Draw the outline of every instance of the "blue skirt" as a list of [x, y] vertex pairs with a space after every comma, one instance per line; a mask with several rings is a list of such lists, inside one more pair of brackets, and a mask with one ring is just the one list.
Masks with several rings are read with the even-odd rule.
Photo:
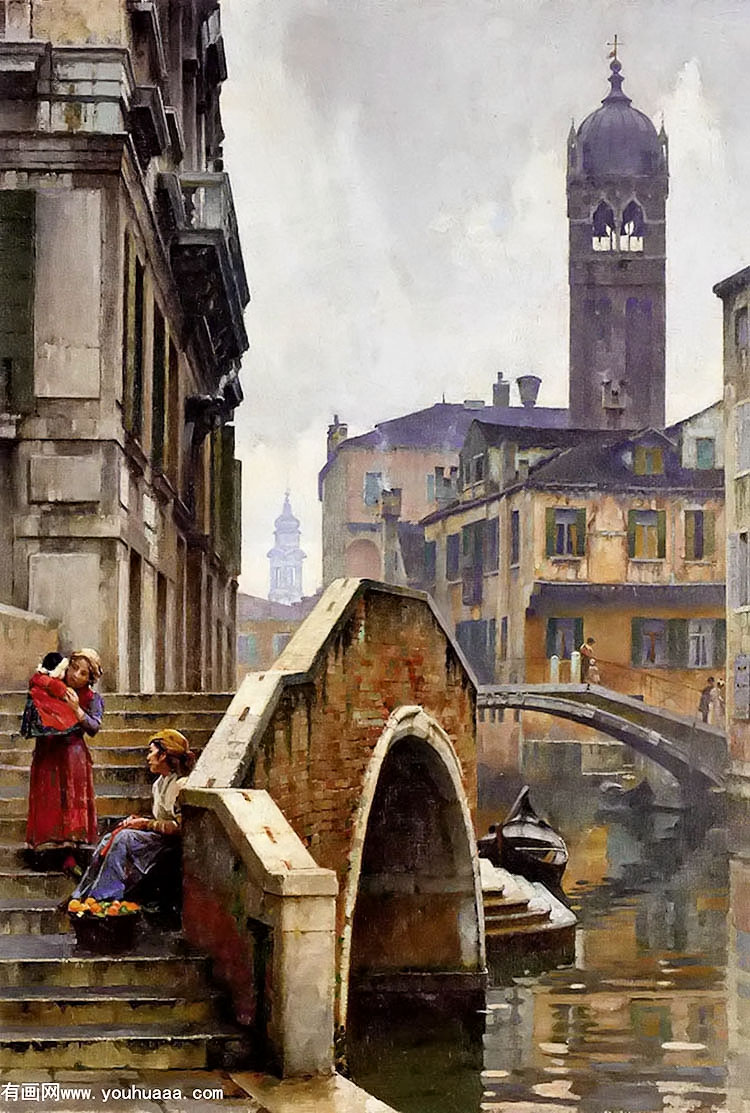
[[[174, 836], [164, 835], [157, 832], [132, 829], [122, 829], [114, 837], [107, 835], [99, 842], [90, 864], [72, 895], [72, 899], [84, 900], [90, 896], [98, 901], [130, 899], [142, 889], [144, 881], [148, 879], [150, 888], [156, 885], [162, 867], [173, 868], [175, 855], [179, 849], [179, 839]], [[112, 838], [106, 857], [102, 857], [102, 850]]]

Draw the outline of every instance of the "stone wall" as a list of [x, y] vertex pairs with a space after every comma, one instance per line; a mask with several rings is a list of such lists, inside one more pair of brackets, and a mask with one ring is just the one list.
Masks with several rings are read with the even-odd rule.
[[47, 617], [0, 604], [0, 690], [22, 690], [26, 688], [30, 676], [43, 656], [50, 651], [58, 649], [58, 625]]

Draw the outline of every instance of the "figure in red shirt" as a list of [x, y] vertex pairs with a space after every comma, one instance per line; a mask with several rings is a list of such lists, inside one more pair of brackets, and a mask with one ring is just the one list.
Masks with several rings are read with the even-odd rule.
[[27, 710], [32, 717], [35, 711], [43, 729], [38, 733], [67, 732], [78, 722], [75, 710], [65, 699], [69, 689], [63, 678], [68, 666], [68, 659], [56, 652], [49, 652], [44, 658], [30, 679], [28, 701], [34, 707]]

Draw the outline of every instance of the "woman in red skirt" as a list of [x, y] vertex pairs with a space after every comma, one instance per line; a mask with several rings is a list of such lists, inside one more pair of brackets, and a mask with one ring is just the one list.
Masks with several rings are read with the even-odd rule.
[[100, 728], [103, 712], [103, 700], [93, 687], [102, 675], [101, 661], [96, 650], [85, 648], [71, 653], [64, 679], [68, 689], [64, 699], [74, 712], [78, 723], [63, 733], [44, 726], [27, 703], [21, 730], [23, 734], [36, 738], [30, 776], [29, 801], [26, 841], [32, 853], [52, 850], [69, 851], [61, 867], [69, 870], [76, 865], [75, 851], [97, 841], [97, 822], [91, 756], [83, 735], [94, 736]]

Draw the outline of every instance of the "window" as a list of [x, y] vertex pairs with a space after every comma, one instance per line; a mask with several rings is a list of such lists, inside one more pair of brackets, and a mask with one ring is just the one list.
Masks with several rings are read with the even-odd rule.
[[586, 524], [586, 513], [585, 509], [549, 507], [546, 511], [546, 552], [548, 556], [583, 556], [585, 552]]
[[151, 451], [153, 466], [159, 471], [163, 471], [164, 459], [166, 405], [166, 378], [167, 374], [165, 325], [164, 318], [158, 306], [154, 303], [153, 310], [152, 371], [152, 423], [151, 436], [152, 440]]
[[631, 623], [631, 638], [632, 662], [635, 666], [685, 668], [723, 668], [726, 648], [725, 621], [717, 618], [673, 619], [647, 618], [632, 618]]
[[35, 263], [34, 244], [36, 205], [36, 196], [33, 191], [17, 190], [1, 190], [0, 195], [0, 236], [3, 244], [0, 253], [0, 287], [2, 291], [0, 302], [0, 409], [17, 413], [30, 412], [34, 406], [34, 277]]
[[643, 250], [644, 224], [643, 211], [635, 201], [631, 201], [623, 212], [620, 233], [620, 249], [624, 251], [638, 252]]
[[634, 473], [640, 475], [661, 475], [664, 471], [663, 455], [661, 447], [636, 445], [634, 456]]
[[737, 309], [734, 315], [734, 331], [735, 345], [737, 349], [747, 349], [750, 345], [750, 331], [748, 319], [748, 307], [742, 307]]
[[290, 632], [273, 634], [272, 639], [272, 651], [274, 658], [278, 657], [290, 640], [292, 636]]
[[237, 658], [240, 665], [251, 667], [258, 663], [258, 653], [257, 638], [255, 634], [239, 634], [237, 638]]
[[714, 516], [712, 511], [696, 510], [685, 510], [685, 560], [702, 560], [713, 555], [715, 546], [714, 533]]
[[750, 470], [750, 403], [737, 404], [735, 411], [736, 468], [738, 473]]
[[373, 506], [377, 505], [380, 499], [383, 488], [383, 480], [382, 473], [367, 472], [365, 475], [363, 496], [365, 505], [369, 506]]
[[471, 482], [476, 483], [481, 482], [484, 477], [484, 456], [480, 454], [473, 457], [471, 463]]
[[507, 659], [508, 651], [508, 617], [504, 615], [501, 619], [500, 641], [499, 654], [500, 659], [504, 661]]
[[615, 221], [613, 209], [602, 199], [594, 212], [592, 220], [592, 246], [595, 251], [610, 251], [616, 249]]
[[554, 655], [562, 659], [570, 659], [572, 651], [577, 650], [584, 640], [584, 626], [582, 617], [552, 617], [547, 619], [546, 636], [546, 655], [548, 659]]
[[656, 619], [634, 618], [631, 622], [631, 632], [632, 660], [634, 665], [656, 666], [665, 665], [667, 661], [667, 622], [663, 619]]
[[715, 440], [711, 437], [700, 437], [696, 439], [696, 468], [703, 470], [713, 469], [715, 466]]
[[473, 668], [480, 683], [490, 683], [494, 678], [495, 638], [495, 620], [472, 620], [458, 623], [456, 627], [456, 635], [458, 642]]
[[428, 588], [434, 588], [436, 577], [436, 541], [424, 541], [424, 581]]
[[470, 605], [477, 604], [482, 601], [483, 560], [483, 550], [485, 521], [481, 520], [463, 527], [461, 535], [462, 565], [462, 603]]
[[728, 538], [727, 555], [727, 590], [729, 606], [733, 609], [750, 605], [750, 535], [746, 530], [737, 534], [730, 534]]
[[702, 620], [698, 619], [688, 621], [688, 665], [692, 668], [704, 668], [713, 666], [714, 646], [714, 624], [712, 620]]
[[427, 502], [431, 503], [435, 501], [435, 475], [434, 472], [426, 476], [426, 490]]
[[445, 572], [447, 580], [455, 580], [459, 578], [460, 542], [460, 534], [452, 534], [447, 536], [446, 545], [446, 567]]
[[649, 510], [631, 510], [628, 514], [628, 554], [631, 559], [664, 559], [666, 554], [666, 512], [662, 510], [657, 511]]
[[499, 559], [499, 522], [498, 518], [492, 518], [486, 522], [484, 534], [484, 544], [485, 548], [484, 559], [484, 568], [485, 572], [492, 572], [497, 571]]
[[594, 337], [596, 341], [602, 343], [608, 351], [611, 345], [612, 325], [612, 308], [610, 299], [606, 298], [589, 299], [586, 303], [586, 313], [592, 321]]
[[520, 558], [520, 514], [518, 510], [511, 511], [510, 548], [510, 565], [518, 565]]

